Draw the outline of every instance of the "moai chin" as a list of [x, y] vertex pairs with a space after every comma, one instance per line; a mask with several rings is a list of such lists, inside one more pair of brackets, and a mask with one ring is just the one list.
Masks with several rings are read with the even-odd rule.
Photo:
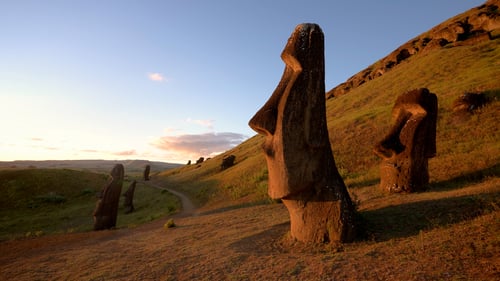
[[94, 220], [94, 230], [98, 230], [109, 229], [115, 227], [116, 225], [118, 208], [120, 195], [122, 187], [124, 175], [124, 168], [122, 164], [116, 164], [111, 172], [111, 178], [107, 185], [103, 189], [100, 196], [93, 214]]
[[396, 101], [392, 111], [392, 127], [388, 133], [374, 148], [373, 152], [383, 159], [380, 168], [380, 187], [384, 190], [395, 193], [404, 192], [414, 192], [426, 190], [429, 182], [428, 163], [428, 158], [433, 158], [436, 154], [436, 133], [437, 113], [438, 107], [437, 96], [425, 88], [421, 88], [406, 93], [399, 96]]
[[308, 242], [348, 242], [354, 240], [354, 208], [344, 183], [337, 170], [330, 145], [326, 119], [324, 72], [324, 39], [322, 29], [317, 24], [301, 24], [296, 27], [282, 53], [281, 57], [285, 64], [285, 69], [280, 82], [270, 98], [249, 122], [249, 127], [266, 137], [263, 147], [265, 153], [269, 175], [268, 194], [274, 199], [281, 199], [289, 211], [291, 224], [291, 236], [299, 241]]

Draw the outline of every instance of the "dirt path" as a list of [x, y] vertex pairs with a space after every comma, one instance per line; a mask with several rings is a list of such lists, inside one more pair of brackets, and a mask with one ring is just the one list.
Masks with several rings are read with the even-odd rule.
[[152, 182], [148, 181], [148, 182], [143, 181], [142, 183], [148, 186], [164, 190], [166, 190], [181, 199], [182, 211], [176, 214], [176, 217], [182, 217], [189, 216], [193, 215], [196, 209], [195, 205], [192, 202], [187, 196], [182, 193], [179, 192], [162, 186], [154, 182]]

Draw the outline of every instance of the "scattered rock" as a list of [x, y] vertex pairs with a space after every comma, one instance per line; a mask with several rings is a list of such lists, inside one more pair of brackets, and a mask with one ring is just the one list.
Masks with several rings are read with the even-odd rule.
[[472, 114], [476, 111], [484, 106], [491, 101], [489, 99], [485, 94], [481, 93], [466, 93], [457, 98], [453, 103], [452, 108], [453, 112], [458, 113], [468, 113]]

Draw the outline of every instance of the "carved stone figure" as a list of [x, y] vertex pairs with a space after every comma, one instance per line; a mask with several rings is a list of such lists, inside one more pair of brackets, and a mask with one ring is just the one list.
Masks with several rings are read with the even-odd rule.
[[125, 214], [127, 214], [133, 212], [135, 209], [133, 205], [133, 199], [135, 191], [136, 183], [137, 183], [136, 180], [133, 180], [127, 190], [123, 195], [125, 198], [124, 204], [125, 210]]
[[120, 195], [122, 187], [124, 175], [124, 168], [122, 164], [116, 164], [111, 172], [111, 178], [108, 183], [103, 189], [100, 196], [95, 209], [93, 213], [94, 221], [94, 230], [110, 229], [116, 226], [117, 215]]
[[148, 181], [150, 178], [149, 176], [151, 167], [150, 167], [149, 163], [148, 165], [146, 165], [143, 173], [144, 181]]
[[429, 181], [428, 164], [428, 158], [433, 158], [436, 154], [436, 134], [437, 112], [438, 107], [437, 100], [437, 96], [424, 88], [420, 88], [406, 93], [399, 96], [396, 101], [392, 111], [392, 127], [388, 133], [374, 148], [374, 153], [382, 158], [382, 162], [380, 168], [381, 188], [390, 192], [413, 192], [426, 190]]
[[223, 158], [221, 166], [221, 170], [224, 170], [234, 165], [234, 163], [236, 156], [234, 155], [228, 155]]
[[204, 157], [200, 157], [196, 162], [196, 164], [200, 164], [204, 162], [205, 161]]
[[300, 24], [295, 29], [281, 55], [286, 66], [280, 82], [270, 98], [249, 122], [250, 128], [265, 136], [264, 148], [269, 174], [268, 194], [274, 199], [281, 199], [289, 211], [291, 224], [291, 236], [299, 241], [310, 242], [348, 242], [353, 240], [355, 235], [354, 208], [344, 183], [337, 170], [330, 145], [326, 119], [324, 72], [324, 41], [322, 29], [317, 24]]

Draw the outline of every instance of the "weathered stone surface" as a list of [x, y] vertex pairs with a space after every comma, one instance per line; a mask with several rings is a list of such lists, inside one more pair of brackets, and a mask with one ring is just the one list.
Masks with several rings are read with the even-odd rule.
[[224, 170], [234, 165], [234, 163], [236, 156], [234, 155], [227, 155], [229, 156], [225, 156], [222, 160], [221, 166], [221, 170]]
[[149, 181], [150, 179], [150, 175], [149, 177], [151, 166], [148, 164], [147, 166], [146, 164], [143, 174], [144, 181]]
[[135, 191], [136, 183], [137, 183], [136, 180], [133, 180], [129, 186], [127, 190], [123, 195], [125, 198], [124, 202], [125, 214], [127, 214], [133, 212], [135, 209], [133, 203], [133, 199]]
[[269, 183], [268, 194], [274, 199], [282, 199], [290, 214], [291, 224], [291, 236], [299, 241], [310, 242], [346, 242], [354, 240], [354, 208], [344, 183], [337, 170], [330, 145], [326, 121], [324, 71], [324, 42], [323, 33], [317, 24], [301, 24], [296, 27], [281, 56], [286, 65], [281, 81], [270, 98], [249, 122], [251, 128], [266, 137], [263, 145], [269, 173]]
[[434, 157], [436, 153], [436, 133], [437, 111], [438, 106], [437, 101], [437, 96], [424, 88], [422, 88], [405, 93], [399, 96], [396, 101], [392, 111], [392, 127], [388, 133], [374, 148], [374, 152], [383, 159], [380, 168], [381, 178], [380, 187], [390, 192], [413, 192], [426, 190], [429, 181], [428, 166], [428, 158]]
[[114, 166], [111, 172], [111, 177], [107, 185], [103, 189], [100, 196], [95, 209], [93, 213], [94, 221], [94, 230], [110, 229], [116, 226], [117, 215], [120, 195], [122, 187], [124, 175], [124, 168], [122, 164], [118, 164]]

